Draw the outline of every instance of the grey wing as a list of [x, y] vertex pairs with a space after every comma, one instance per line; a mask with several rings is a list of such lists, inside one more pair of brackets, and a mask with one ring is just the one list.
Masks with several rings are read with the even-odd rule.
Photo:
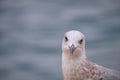
[[105, 72], [103, 76], [102, 74], [103, 78], [103, 79], [102, 78], [101, 76], [101, 79], [99, 80], [115, 80], [120, 80], [120, 72], [113, 70], [109, 69], [105, 69]]

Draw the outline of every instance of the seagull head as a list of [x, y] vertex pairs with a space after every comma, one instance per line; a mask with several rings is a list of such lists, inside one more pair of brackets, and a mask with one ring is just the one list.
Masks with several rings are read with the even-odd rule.
[[84, 35], [80, 32], [75, 30], [71, 30], [71, 31], [66, 32], [63, 39], [62, 44], [62, 48], [63, 54], [64, 54], [70, 57], [80, 57], [85, 56], [85, 39]]

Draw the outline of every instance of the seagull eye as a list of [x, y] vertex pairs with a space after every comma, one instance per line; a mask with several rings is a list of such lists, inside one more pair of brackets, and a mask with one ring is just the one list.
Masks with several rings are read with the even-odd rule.
[[82, 44], [83, 43], [83, 39], [82, 38], [79, 42], [79, 44]]
[[68, 39], [65, 35], [65, 42], [69, 41], [68, 40]]

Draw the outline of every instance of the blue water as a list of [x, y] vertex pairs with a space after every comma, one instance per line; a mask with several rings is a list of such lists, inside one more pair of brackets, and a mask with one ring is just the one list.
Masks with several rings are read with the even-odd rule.
[[61, 59], [61, 43], [63, 36], [65, 32], [73, 29], [78, 30], [85, 34], [86, 38], [86, 54], [89, 59], [96, 63], [112, 69], [119, 70], [120, 70], [120, 14], [120, 4], [119, 6], [120, 1], [118, 0], [73, 0], [75, 1], [69, 0], [1, 0], [0, 3], [0, 80], [62, 80]]

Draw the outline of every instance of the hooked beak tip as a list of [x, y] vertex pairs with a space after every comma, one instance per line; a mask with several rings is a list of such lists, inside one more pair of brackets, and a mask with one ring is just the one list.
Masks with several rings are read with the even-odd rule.
[[75, 47], [73, 43], [70, 47], [70, 53], [74, 54], [72, 53], [74, 52], [76, 48]]

